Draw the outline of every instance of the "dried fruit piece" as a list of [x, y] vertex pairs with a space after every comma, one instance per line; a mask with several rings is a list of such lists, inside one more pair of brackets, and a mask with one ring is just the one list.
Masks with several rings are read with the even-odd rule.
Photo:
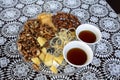
[[46, 13], [41, 13], [43, 14], [39, 14], [37, 18], [41, 20], [42, 24], [46, 24], [50, 26], [51, 27], [56, 31], [57, 29], [52, 22], [52, 14]]
[[31, 61], [35, 64], [39, 66], [40, 65], [40, 61], [38, 57], [35, 57], [31, 58]]
[[37, 40], [41, 47], [48, 41], [46, 39], [42, 37], [38, 37]]
[[44, 63], [46, 66], [52, 66], [53, 62], [53, 60], [54, 56], [48, 53], [47, 52]]
[[57, 74], [58, 72], [57, 68], [55, 66], [51, 66], [50, 69], [53, 73]]
[[54, 60], [60, 64], [61, 65], [63, 61], [64, 60], [63, 55], [58, 56], [60, 57], [54, 57]]
[[46, 54], [45, 53], [41, 53], [39, 56], [39, 57], [43, 62], [45, 60]]
[[44, 47], [40, 50], [45, 54], [47, 53], [47, 51], [45, 47]]

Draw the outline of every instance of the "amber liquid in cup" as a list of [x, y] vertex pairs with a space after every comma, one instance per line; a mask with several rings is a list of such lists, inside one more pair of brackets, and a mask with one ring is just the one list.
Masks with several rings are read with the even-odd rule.
[[79, 65], [84, 65], [82, 64], [86, 63], [87, 59], [87, 55], [86, 55], [85, 51], [81, 50], [83, 49], [77, 48], [73, 48], [69, 50], [67, 54], [67, 57], [68, 61], [72, 63], [72, 64]]
[[90, 24], [81, 24], [81, 25], [77, 27], [76, 32], [76, 36], [78, 40], [83, 42], [89, 45], [93, 45], [100, 41], [102, 36], [101, 31], [99, 30], [100, 29], [95, 26]]
[[96, 35], [92, 32], [88, 30], [83, 30], [85, 31], [80, 32], [78, 36], [79, 36], [79, 38], [85, 42], [90, 43], [94, 43], [96, 40]]
[[66, 62], [72, 66], [77, 67], [82, 67], [86, 66], [92, 62], [93, 56], [93, 52], [91, 48], [85, 43], [81, 41], [72, 41], [68, 43], [64, 46], [63, 51], [63, 56]]

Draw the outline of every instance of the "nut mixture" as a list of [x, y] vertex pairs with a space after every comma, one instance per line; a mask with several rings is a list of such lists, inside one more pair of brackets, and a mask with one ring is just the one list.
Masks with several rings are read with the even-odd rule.
[[77, 17], [71, 14], [67, 13], [66, 13], [60, 12], [62, 13], [57, 13], [57, 14], [52, 16], [52, 21], [55, 26], [60, 29], [63, 28], [69, 29], [70, 28], [75, 28], [79, 26], [80, 24], [80, 23]]
[[65, 13], [61, 12], [63, 13], [57, 13], [56, 15], [52, 15], [47, 13], [42, 13], [38, 15], [37, 19], [28, 20], [24, 25], [24, 29], [23, 30], [19, 35], [19, 37], [17, 41], [18, 47], [18, 49], [24, 57], [25, 60], [28, 61], [32, 61], [33, 63], [33, 68], [36, 68], [34, 69], [39, 70], [40, 61], [44, 62], [45, 65], [50, 67], [50, 70], [55, 73], [57, 73], [57, 69], [55, 64], [60, 65], [61, 65], [63, 60], [63, 56], [61, 55], [58, 57], [56, 57], [46, 52], [48, 50], [46, 49], [50, 47], [49, 41], [54, 37], [55, 37], [55, 33], [57, 35], [56, 33], [61, 31], [61, 30], [65, 28], [66, 29], [70, 29], [75, 28], [80, 25], [80, 23], [78, 19], [76, 19], [78, 18], [74, 16], [71, 14]]
[[[38, 53], [39, 53], [41, 48], [39, 44], [36, 39], [40, 36], [43, 37], [48, 40], [52, 38], [53, 36], [54, 38], [55, 32], [53, 29], [54, 28], [52, 28], [48, 25], [47, 24], [41, 25], [41, 21], [39, 19], [35, 19], [33, 20], [29, 20], [25, 23], [24, 28], [24, 30], [19, 34], [19, 38], [17, 42], [18, 46], [18, 48], [21, 52], [23, 55], [25, 59], [25, 60], [29, 61], [31, 58], [36, 56], [37, 54]], [[46, 42], [45, 46], [48, 46]]]

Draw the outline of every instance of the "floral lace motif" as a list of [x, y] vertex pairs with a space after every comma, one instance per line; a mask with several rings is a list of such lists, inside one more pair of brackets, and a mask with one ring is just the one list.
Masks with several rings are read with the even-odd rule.
[[80, 6], [81, 4], [80, 0], [64, 0], [63, 3], [63, 4], [69, 8], [76, 8]]
[[[33, 72], [30, 66], [31, 64], [24, 63], [24, 62], [20, 60], [16, 60], [16, 61], [9, 65], [8, 69], [7, 70], [8, 73], [6, 74], [7, 76], [6, 75], [7, 79], [12, 79], [10, 80], [14, 79], [15, 80], [19, 79], [26, 80], [24, 79], [29, 79], [33, 78], [34, 74], [35, 74], [34, 71]], [[12, 74], [11, 75], [11, 73], [12, 73]]]
[[0, 2], [0, 6], [3, 7], [12, 7], [16, 5], [18, 1], [19, 0], [1, 0]]
[[114, 32], [120, 29], [119, 25], [120, 27], [120, 25], [118, 21], [112, 18], [102, 18], [99, 23], [101, 28], [105, 30], [110, 32]]
[[44, 6], [45, 11], [52, 12], [53, 13], [61, 10], [62, 8], [62, 4], [60, 2], [56, 1], [49, 1], [45, 3]]
[[22, 11], [24, 15], [29, 17], [33, 17], [42, 12], [42, 8], [40, 6], [33, 4], [32, 5], [28, 5], [24, 7]]
[[82, 9], [73, 9], [75, 10], [71, 11], [71, 13], [77, 16], [80, 21], [84, 21], [88, 19], [89, 18], [89, 14], [86, 10]]
[[4, 20], [5, 21], [12, 21], [17, 19], [20, 15], [20, 11], [18, 9], [14, 8], [10, 8], [3, 10], [0, 14], [0, 19]]
[[84, 2], [86, 4], [94, 4], [98, 2], [98, 0], [82, 0], [82, 2]]
[[93, 67], [87, 67], [89, 66], [82, 68], [78, 69], [80, 70], [76, 73], [76, 79], [79, 80], [79, 79], [84, 80], [102, 80], [103, 78], [102, 73], [97, 69]]
[[0, 37], [0, 45], [4, 45], [4, 43], [8, 40], [6, 38], [2, 37]]
[[6, 37], [17, 37], [17, 36], [21, 29], [23, 25], [21, 24], [23, 23], [15, 22], [11, 22], [13, 23], [9, 23], [3, 26], [2, 30], [2, 34]]
[[103, 65], [103, 70], [106, 77], [107, 78], [113, 80], [118, 80], [120, 77], [120, 60], [118, 59], [111, 58], [111, 59], [106, 60]]
[[8, 61], [10, 60], [5, 57], [1, 57], [3, 58], [0, 58], [0, 65], [2, 68], [7, 66], [10, 61]]
[[120, 49], [120, 33], [117, 33], [113, 35], [112, 36], [111, 38], [114, 45], [115, 46]]
[[36, 2], [38, 0], [20, 0], [21, 3], [26, 4], [31, 4]]
[[4, 47], [4, 52], [6, 55], [6, 56], [14, 58], [16, 58], [20, 57], [19, 52], [17, 48], [16, 42], [14, 41], [10, 41], [6, 43]]
[[101, 58], [107, 57], [111, 55], [113, 51], [113, 48], [111, 44], [107, 41], [103, 39], [104, 40], [102, 40], [98, 43], [96, 44], [95, 48], [94, 52], [95, 50], [95, 55], [99, 57], [103, 57]]
[[90, 13], [94, 15], [95, 16], [99, 17], [103, 17], [107, 15], [108, 13], [108, 12], [107, 8], [101, 5], [97, 4], [93, 5], [90, 7]]

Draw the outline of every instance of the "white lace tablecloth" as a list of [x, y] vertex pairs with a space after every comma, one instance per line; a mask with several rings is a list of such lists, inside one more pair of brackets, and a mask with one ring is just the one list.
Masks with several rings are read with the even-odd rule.
[[[0, 80], [51, 80], [120, 80], [120, 19], [117, 15], [106, 2], [107, 1], [101, 0], [0, 0]], [[94, 52], [94, 58], [91, 64], [85, 67], [77, 69], [69, 65], [65, 66], [59, 74], [55, 75], [51, 73], [46, 69], [45, 68], [41, 71], [37, 72], [32, 69], [31, 67], [31, 63], [28, 63], [24, 62], [21, 55], [19, 55], [19, 51], [17, 49], [16, 40], [19, 32], [23, 26], [24, 22], [30, 18], [33, 18], [38, 14], [42, 12], [50, 12], [55, 13], [59, 11], [61, 11], [73, 14], [77, 16], [82, 23], [87, 23], [95, 25], [99, 27], [102, 33], [102, 40], [98, 43], [96, 45], [92, 46], [91, 47]]]

